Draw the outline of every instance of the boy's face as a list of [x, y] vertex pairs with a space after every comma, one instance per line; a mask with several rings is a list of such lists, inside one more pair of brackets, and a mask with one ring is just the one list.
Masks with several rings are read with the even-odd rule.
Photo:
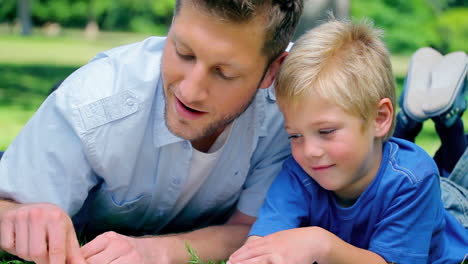
[[163, 55], [162, 70], [166, 102], [165, 115], [167, 125], [172, 132], [181, 137], [192, 141], [215, 135], [221, 131], [247, 108], [254, 97], [258, 88], [267, 88], [271, 83], [270, 70], [262, 81], [268, 59], [260, 53], [264, 40], [264, 25], [259, 18], [247, 24], [234, 24], [221, 21], [192, 6], [189, 1], [184, 1], [179, 14], [175, 17], [169, 33]]
[[293, 156], [299, 164], [320, 186], [335, 193], [339, 198], [347, 200], [357, 198], [366, 188], [376, 175], [381, 161], [381, 141], [375, 139], [374, 124], [365, 125], [364, 120], [345, 111], [341, 108], [322, 99], [318, 96], [312, 94], [294, 106], [279, 103], [285, 118], [285, 125], [290, 138]]

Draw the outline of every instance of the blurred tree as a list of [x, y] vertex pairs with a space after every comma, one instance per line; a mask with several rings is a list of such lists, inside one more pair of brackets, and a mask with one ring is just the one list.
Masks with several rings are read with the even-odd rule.
[[20, 18], [21, 30], [21, 34], [27, 36], [27, 35], [31, 35], [32, 28], [31, 15], [30, 0], [18, 0], [18, 9], [17, 7], [18, 13], [18, 17]]
[[339, 19], [344, 19], [349, 18], [350, 8], [349, 4], [350, 0], [305, 0], [304, 10], [299, 22], [298, 26], [293, 39], [294, 41], [298, 38], [304, 33], [308, 30], [318, 25], [327, 19], [332, 14]]
[[381, 0], [377, 1], [353, 0], [351, 3], [351, 12], [354, 18], [359, 19], [365, 17], [371, 18], [379, 28], [384, 29], [385, 33], [384, 38], [390, 50], [394, 53], [412, 53], [419, 48], [425, 46], [438, 46], [441, 42], [441, 38], [437, 31], [437, 23], [436, 14], [433, 8], [428, 4], [427, 0]]
[[14, 20], [17, 16], [16, 12], [17, 0], [0, 0], [0, 23], [7, 22], [5, 23], [13, 24]]
[[57, 22], [66, 27], [85, 27], [97, 29], [102, 28], [108, 30], [124, 30], [148, 32], [164, 32], [171, 20], [172, 12], [175, 0], [122, 0], [118, 1], [108, 0], [34, 0], [33, 5], [33, 10], [34, 18], [39, 25], [49, 22]]
[[442, 40], [440, 45], [436, 46], [441, 52], [445, 53], [453, 51], [462, 50], [468, 53], [468, 7], [463, 8], [451, 8], [444, 12], [439, 16], [438, 21], [437, 28]]

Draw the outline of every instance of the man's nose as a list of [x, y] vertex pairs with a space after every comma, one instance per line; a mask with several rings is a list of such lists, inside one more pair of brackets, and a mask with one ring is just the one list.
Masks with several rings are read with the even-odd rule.
[[195, 64], [187, 70], [184, 80], [180, 83], [179, 90], [181, 98], [185, 103], [190, 103], [203, 101], [209, 95], [208, 86], [208, 72], [206, 68], [201, 64]]

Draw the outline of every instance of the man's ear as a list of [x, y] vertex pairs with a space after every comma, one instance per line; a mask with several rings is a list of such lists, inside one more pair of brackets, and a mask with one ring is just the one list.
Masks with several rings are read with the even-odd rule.
[[393, 116], [394, 111], [392, 103], [390, 99], [388, 98], [384, 98], [379, 101], [377, 111], [378, 109], [377, 114], [374, 121], [375, 125], [375, 136], [378, 137], [384, 137], [390, 130], [392, 126], [393, 120]]
[[275, 79], [280, 69], [280, 67], [284, 60], [288, 54], [289, 53], [285, 51], [272, 62], [269, 67], [260, 85], [260, 88], [263, 89], [270, 87], [273, 82]]

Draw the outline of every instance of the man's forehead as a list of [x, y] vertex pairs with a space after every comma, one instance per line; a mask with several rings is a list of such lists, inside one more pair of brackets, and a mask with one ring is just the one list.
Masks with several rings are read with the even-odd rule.
[[264, 35], [262, 29], [258, 24], [254, 25], [245, 24], [233, 24], [221, 22], [214, 22], [204, 15], [188, 11], [185, 15], [181, 13], [182, 16], [176, 18], [168, 34], [178, 48], [185, 48], [192, 52], [209, 54], [214, 59], [218, 58], [228, 64], [237, 64], [236, 66], [240, 68], [249, 67], [245, 64], [254, 64], [258, 65], [262, 60], [267, 60], [262, 51]]

